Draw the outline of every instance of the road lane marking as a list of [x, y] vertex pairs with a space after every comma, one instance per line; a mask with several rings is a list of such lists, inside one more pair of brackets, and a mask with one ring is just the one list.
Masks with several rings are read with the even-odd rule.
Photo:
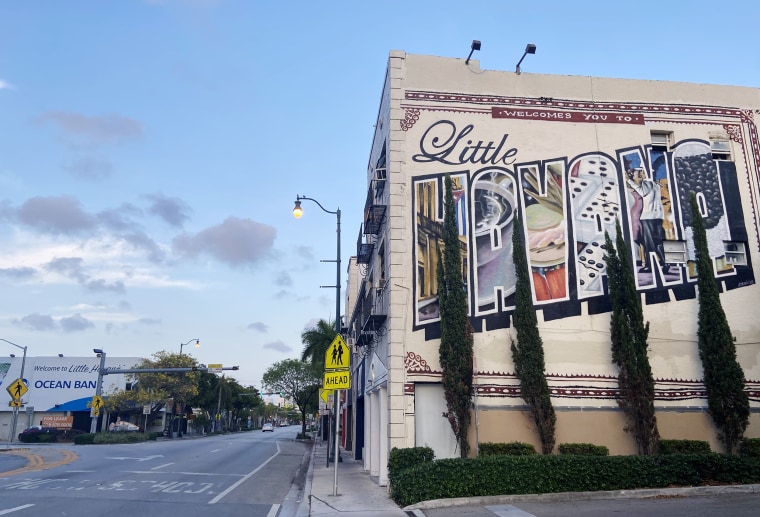
[[27, 465], [16, 470], [0, 473], [0, 477], [7, 477], [24, 472], [32, 472], [44, 470], [74, 462], [78, 457], [76, 453], [66, 450], [54, 449], [55, 452], [63, 453], [64, 457], [62, 460], [46, 463], [41, 455], [31, 453], [28, 449], [16, 449], [18, 450], [7, 451], [11, 454], [22, 456], [26, 458], [28, 462]]
[[254, 470], [246, 475], [242, 478], [236, 482], [209, 502], [208, 504], [214, 504], [218, 502], [231, 492], [241, 484], [254, 475], [265, 466], [278, 455], [279, 455], [281, 451], [279, 443], [276, 442], [277, 452], [267, 459], [267, 460]]
[[276, 517], [279, 510], [280, 506], [279, 504], [273, 504], [269, 511], [267, 515], [267, 517]]
[[174, 463], [169, 463], [161, 465], [152, 468], [151, 470], [156, 470], [161, 469], [165, 467], [167, 467], [173, 464]]
[[28, 504], [17, 507], [3, 510], [0, 510], [0, 515], [4, 515], [8, 514], [28, 508], [34, 506], [34, 504]]

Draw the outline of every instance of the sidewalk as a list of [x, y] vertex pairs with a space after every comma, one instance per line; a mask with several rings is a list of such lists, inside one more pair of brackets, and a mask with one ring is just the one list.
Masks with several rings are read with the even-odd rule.
[[352, 459], [344, 450], [341, 454], [344, 461], [338, 463], [338, 471], [337, 496], [333, 495], [335, 484], [335, 464], [331, 462], [327, 468], [327, 445], [323, 442], [314, 445], [308, 474], [304, 491], [304, 497], [298, 511], [298, 517], [317, 517], [334, 515], [364, 517], [407, 517], [407, 513], [400, 508], [389, 497], [386, 487], [379, 486], [363, 468], [363, 462]]

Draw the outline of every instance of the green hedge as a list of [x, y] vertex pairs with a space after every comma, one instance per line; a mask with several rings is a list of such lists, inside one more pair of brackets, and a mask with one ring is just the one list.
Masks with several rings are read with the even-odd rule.
[[660, 454], [683, 454], [706, 453], [711, 453], [710, 444], [706, 441], [696, 440], [660, 440]]
[[750, 439], [744, 439], [741, 444], [739, 449], [739, 453], [743, 456], [751, 457], [756, 458], [760, 458], [760, 438], [754, 438]]
[[151, 432], [147, 433], [132, 432], [128, 433], [124, 432], [118, 433], [108, 432], [110, 433], [97, 433], [95, 434], [89, 433], [78, 435], [74, 437], [74, 444], [80, 445], [97, 444], [137, 443], [147, 441], [156, 440], [158, 433]]
[[563, 455], [574, 455], [597, 456], [609, 456], [609, 449], [604, 446], [600, 446], [588, 443], [565, 443], [558, 446], [559, 453]]
[[405, 448], [401, 449], [394, 447], [390, 452], [388, 462], [388, 472], [390, 484], [393, 484], [400, 472], [409, 468], [425, 462], [430, 462], [434, 460], [435, 456], [433, 449], [429, 447], [421, 447]]
[[760, 482], [760, 461], [753, 458], [710, 453], [706, 454], [682, 454], [658, 456], [583, 456], [568, 455], [490, 456], [480, 458], [446, 459], [423, 463], [397, 473], [396, 479], [391, 485], [391, 496], [399, 505], [404, 506], [431, 499], [501, 495], [658, 488], [672, 486], [692, 486], [704, 484], [747, 484]]
[[83, 434], [74, 436], [74, 444], [79, 445], [85, 445], [94, 443], [94, 439], [96, 435], [92, 433]]
[[537, 453], [534, 446], [528, 443], [518, 442], [500, 443], [487, 442], [479, 444], [479, 456], [508, 455], [513, 456], [536, 455]]

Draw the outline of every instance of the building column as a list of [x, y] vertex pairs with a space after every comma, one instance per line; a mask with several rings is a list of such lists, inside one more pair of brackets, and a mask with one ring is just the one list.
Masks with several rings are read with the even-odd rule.
[[370, 448], [369, 454], [370, 460], [369, 470], [371, 476], [379, 476], [380, 470], [380, 434], [381, 418], [378, 392], [373, 392], [371, 396], [371, 420], [369, 428]]
[[379, 427], [378, 431], [379, 439], [378, 455], [379, 481], [379, 486], [387, 486], [388, 482], [388, 471], [387, 467], [388, 459], [388, 445], [389, 441], [388, 436], [389, 422], [388, 399], [388, 389], [384, 387], [378, 391], [379, 421]]

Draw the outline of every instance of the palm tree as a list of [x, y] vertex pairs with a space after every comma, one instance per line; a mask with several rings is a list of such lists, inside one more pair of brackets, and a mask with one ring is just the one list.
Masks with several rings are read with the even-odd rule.
[[320, 319], [315, 326], [302, 332], [301, 337], [304, 346], [301, 359], [303, 361], [309, 362], [317, 367], [317, 371], [322, 371], [324, 368], [325, 355], [330, 345], [336, 336], [335, 327], [334, 323]]

